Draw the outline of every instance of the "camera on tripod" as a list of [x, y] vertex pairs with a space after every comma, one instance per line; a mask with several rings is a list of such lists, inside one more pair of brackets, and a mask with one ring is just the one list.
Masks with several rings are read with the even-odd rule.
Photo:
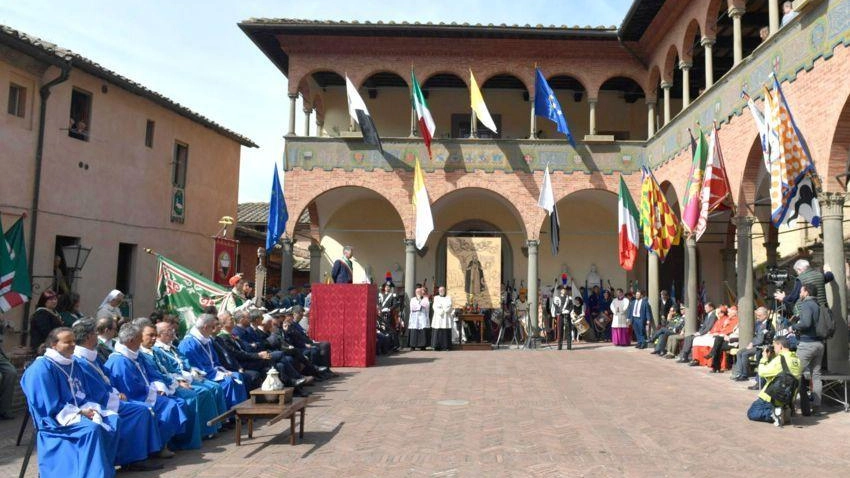
[[781, 287], [783, 285], [788, 281], [790, 277], [790, 273], [787, 268], [783, 268], [772, 266], [767, 268], [766, 275], [766, 279], [777, 287]]

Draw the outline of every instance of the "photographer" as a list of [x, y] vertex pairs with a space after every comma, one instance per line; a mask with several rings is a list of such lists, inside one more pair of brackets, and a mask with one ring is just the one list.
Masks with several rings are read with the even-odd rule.
[[[755, 401], [751, 405], [747, 413], [748, 418], [753, 421], [773, 422], [777, 427], [788, 421], [784, 411], [793, 400], [794, 390], [782, 390], [773, 385], [778, 376], [787, 370], [798, 383], [802, 372], [802, 367], [796, 353], [788, 349], [788, 341], [783, 337], [778, 337], [773, 340], [773, 347], [766, 348], [758, 369], [758, 373], [766, 382]], [[783, 399], [778, 398], [780, 394], [787, 395]]]
[[[800, 291], [800, 299], [797, 304], [797, 312], [792, 319], [792, 328], [799, 336], [799, 342], [797, 348], [797, 353], [802, 364], [802, 368], [806, 376], [801, 388], [801, 407], [803, 415], [817, 413], [821, 403], [822, 384], [821, 377], [821, 367], [824, 351], [823, 341], [818, 337], [816, 327], [820, 312], [820, 307], [815, 298], [816, 286], [809, 284], [803, 284]], [[807, 388], [809, 378], [812, 382], [812, 408], [809, 407]]]
[[813, 286], [814, 290], [811, 295], [815, 299], [817, 304], [824, 305], [827, 303], [825, 290], [825, 285], [835, 279], [831, 271], [828, 265], [824, 265], [824, 272], [822, 273], [811, 267], [809, 261], [804, 259], [800, 259], [795, 262], [793, 268], [797, 275], [792, 291], [788, 294], [781, 290], [775, 292], [774, 297], [784, 305], [786, 311], [794, 311], [794, 306], [799, 301], [802, 285], [809, 284]]

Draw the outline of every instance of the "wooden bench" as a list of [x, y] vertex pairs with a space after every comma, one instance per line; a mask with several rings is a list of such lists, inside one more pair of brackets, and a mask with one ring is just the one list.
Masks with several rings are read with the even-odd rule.
[[265, 391], [256, 389], [250, 392], [250, 398], [234, 406], [227, 412], [209, 421], [208, 426], [225, 420], [234, 415], [236, 419], [235, 428], [235, 441], [237, 446], [241, 446], [242, 424], [243, 417], [247, 420], [247, 430], [248, 438], [253, 438], [254, 418], [270, 418], [266, 426], [272, 425], [286, 418], [290, 418], [290, 445], [296, 445], [295, 428], [295, 415], [300, 413], [299, 437], [303, 439], [306, 409], [307, 405], [321, 398], [316, 396], [292, 398], [293, 388], [286, 388], [279, 391]]

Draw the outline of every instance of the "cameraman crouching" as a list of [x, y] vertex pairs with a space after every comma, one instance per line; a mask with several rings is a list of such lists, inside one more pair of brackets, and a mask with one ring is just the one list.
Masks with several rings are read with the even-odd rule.
[[[776, 337], [773, 341], [773, 347], [766, 348], [758, 369], [758, 373], [766, 382], [758, 397], [752, 404], [747, 413], [749, 419], [755, 421], [773, 422], [776, 426], [780, 426], [788, 421], [785, 413], [792, 402], [802, 371], [802, 366], [795, 352], [788, 349], [788, 340], [783, 337]], [[793, 377], [793, 383], [789, 384], [784, 380], [776, 381], [777, 377], [787, 370]]]

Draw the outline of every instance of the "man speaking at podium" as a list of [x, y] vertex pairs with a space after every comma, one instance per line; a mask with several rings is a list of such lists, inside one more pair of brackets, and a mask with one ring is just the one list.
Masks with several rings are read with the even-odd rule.
[[349, 284], [352, 283], [353, 275], [353, 266], [351, 258], [352, 256], [353, 250], [352, 246], [345, 246], [343, 249], [343, 257], [334, 262], [331, 274], [333, 282], [338, 284], [345, 283]]

